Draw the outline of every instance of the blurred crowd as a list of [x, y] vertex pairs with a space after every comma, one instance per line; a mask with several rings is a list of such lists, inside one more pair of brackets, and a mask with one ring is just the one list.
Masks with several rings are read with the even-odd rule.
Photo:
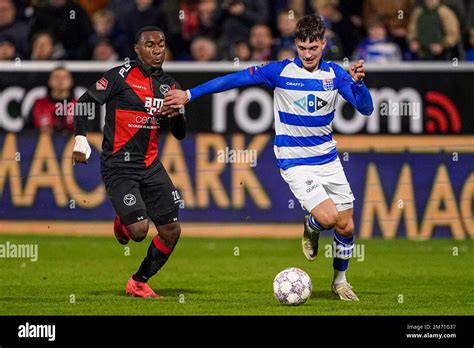
[[248, 61], [253, 60], [262, 61], [283, 59], [295, 56], [293, 32], [299, 17], [314, 13], [322, 16], [326, 24], [327, 45], [324, 53], [326, 60], [363, 59], [369, 62], [386, 62], [406, 60], [447, 60], [454, 59], [474, 61], [474, 1], [468, 0], [222, 0], [12, 0], [0, 0], [0, 60], [85, 60], [112, 61], [134, 58], [133, 44], [136, 31], [143, 26], [154, 25], [163, 29], [167, 39], [167, 60], [186, 61]]

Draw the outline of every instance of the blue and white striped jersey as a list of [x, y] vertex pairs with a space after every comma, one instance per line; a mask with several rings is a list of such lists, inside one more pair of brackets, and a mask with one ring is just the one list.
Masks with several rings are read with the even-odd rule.
[[338, 94], [340, 94], [360, 112], [365, 115], [370, 115], [373, 110], [372, 99], [366, 86], [361, 82], [355, 82], [349, 74], [340, 66], [332, 62], [321, 61], [319, 69], [312, 72], [306, 71], [298, 57], [292, 60], [273, 62], [261, 67], [255, 67], [214, 79], [189, 90], [190, 102], [203, 95], [220, 92], [237, 87], [257, 84], [268, 86], [274, 90], [274, 105], [275, 127], [276, 134], [274, 144], [274, 151], [280, 168], [285, 170], [298, 165], [319, 165], [332, 162], [337, 159], [336, 141], [332, 137], [332, 123], [334, 116]]

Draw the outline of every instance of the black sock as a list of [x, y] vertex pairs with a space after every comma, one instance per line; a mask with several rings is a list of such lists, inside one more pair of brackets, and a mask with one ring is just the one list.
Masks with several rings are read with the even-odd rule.
[[132, 277], [135, 281], [144, 282], [146, 283], [149, 279], [159, 271], [167, 261], [171, 254], [173, 249], [169, 248], [162, 243], [159, 239], [157, 234], [153, 240], [148, 248], [147, 255], [142, 262], [138, 270]]

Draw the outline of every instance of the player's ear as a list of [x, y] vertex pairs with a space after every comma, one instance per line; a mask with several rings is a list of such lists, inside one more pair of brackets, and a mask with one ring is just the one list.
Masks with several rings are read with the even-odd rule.
[[324, 38], [322, 41], [322, 45], [323, 51], [325, 49], [327, 42], [328, 41]]
[[137, 55], [139, 55], [139, 48], [138, 44], [134, 44], [134, 50]]

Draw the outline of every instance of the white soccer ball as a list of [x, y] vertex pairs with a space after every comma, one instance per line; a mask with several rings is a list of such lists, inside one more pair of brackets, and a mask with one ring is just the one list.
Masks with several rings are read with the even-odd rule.
[[305, 302], [311, 296], [312, 290], [312, 283], [310, 278], [306, 272], [298, 268], [287, 268], [276, 275], [273, 284], [273, 288], [275, 296], [280, 303], [290, 305], [299, 305]]

